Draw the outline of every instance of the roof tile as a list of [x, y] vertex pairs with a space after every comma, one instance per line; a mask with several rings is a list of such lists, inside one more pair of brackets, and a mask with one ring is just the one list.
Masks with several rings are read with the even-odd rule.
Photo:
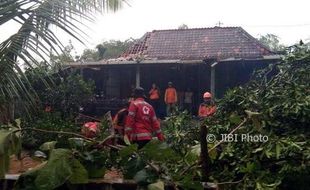
[[205, 59], [222, 59], [234, 57], [235, 58], [258, 58], [267, 55], [275, 54], [240, 27], [215, 27], [213, 28], [180, 29], [170, 30], [156, 30], [147, 33], [135, 44], [126, 51], [123, 55], [123, 57], [130, 55], [137, 55], [141, 54], [146, 56], [150, 59], [179, 59], [186, 60], [190, 59], [194, 60]]

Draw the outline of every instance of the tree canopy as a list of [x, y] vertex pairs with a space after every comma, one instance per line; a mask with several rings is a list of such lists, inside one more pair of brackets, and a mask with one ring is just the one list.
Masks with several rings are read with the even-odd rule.
[[85, 60], [96, 61], [104, 59], [118, 58], [120, 56], [135, 42], [135, 40], [131, 38], [124, 41], [117, 40], [113, 40], [105, 41], [102, 43], [97, 45], [96, 48], [97, 49], [85, 49], [83, 53], [80, 58], [80, 59]]
[[83, 43], [81, 39], [85, 34], [83, 25], [85, 20], [92, 21], [94, 17], [94, 12], [101, 12], [109, 10], [116, 11], [121, 7], [123, 0], [35, 0], [6, 0], [0, 2], [0, 26], [10, 22], [16, 22], [19, 26], [19, 30], [1, 43], [0, 46], [0, 98], [2, 102], [12, 102], [15, 98], [27, 103], [23, 106], [35, 104], [35, 98], [30, 93], [33, 89], [26, 87], [19, 77], [24, 75], [22, 64], [31, 68], [41, 64], [42, 59], [44, 63], [48, 63], [47, 58], [50, 54], [51, 50], [58, 55], [64, 48], [63, 44], [51, 26], [55, 26], [69, 35]]
[[275, 52], [280, 52], [285, 50], [285, 46], [284, 45], [280, 43], [279, 37], [273, 34], [268, 34], [264, 35], [261, 35], [259, 39], [258, 39], [260, 42], [271, 50]]

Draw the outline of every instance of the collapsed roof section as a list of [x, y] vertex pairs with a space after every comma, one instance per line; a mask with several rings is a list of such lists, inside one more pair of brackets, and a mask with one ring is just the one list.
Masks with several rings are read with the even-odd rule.
[[147, 59], [166, 60], [200, 60], [215, 59], [219, 61], [228, 58], [241, 58], [248, 59], [261, 58], [275, 54], [240, 27], [214, 27], [212, 28], [179, 29], [171, 30], [156, 30], [147, 33], [135, 44], [128, 49], [122, 56], [122, 58], [127, 58], [141, 56], [141, 55]]

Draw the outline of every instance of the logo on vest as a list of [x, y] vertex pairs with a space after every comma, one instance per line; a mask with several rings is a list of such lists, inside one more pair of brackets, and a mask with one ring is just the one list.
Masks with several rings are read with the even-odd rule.
[[150, 108], [146, 106], [143, 106], [142, 110], [143, 112], [143, 114], [148, 115], [150, 111]]

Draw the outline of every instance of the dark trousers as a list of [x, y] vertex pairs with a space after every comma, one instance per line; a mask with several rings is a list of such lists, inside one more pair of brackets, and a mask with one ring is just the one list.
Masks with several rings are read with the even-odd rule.
[[153, 108], [154, 108], [156, 115], [160, 114], [159, 113], [158, 114], [160, 106], [160, 102], [159, 99], [150, 99], [149, 101]]
[[138, 145], [138, 149], [140, 149], [144, 147], [149, 141], [150, 143], [150, 140], [141, 140], [139, 141], [133, 141], [133, 144], [137, 144]]
[[187, 110], [191, 115], [192, 113], [192, 104], [190, 103], [184, 103], [184, 110]]
[[174, 112], [175, 114], [176, 108], [176, 104], [174, 103], [170, 103], [166, 104], [166, 109], [167, 117], [170, 117]]

